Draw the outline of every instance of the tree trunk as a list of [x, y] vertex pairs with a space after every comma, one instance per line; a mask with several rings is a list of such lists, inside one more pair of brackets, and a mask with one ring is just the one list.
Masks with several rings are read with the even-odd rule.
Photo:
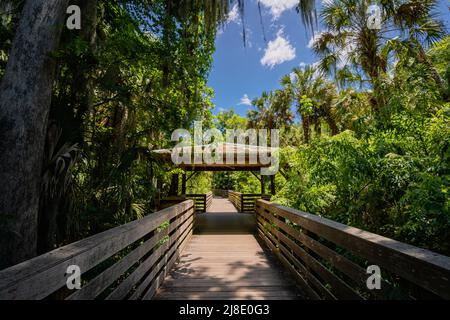
[[322, 134], [322, 126], [321, 121], [320, 119], [316, 119], [314, 122], [314, 129], [316, 133], [316, 136], [320, 138]]
[[330, 128], [332, 136], [339, 134], [339, 130], [337, 126], [336, 122], [333, 116], [330, 112], [327, 112], [325, 115], [325, 120]]
[[52, 88], [54, 64], [50, 55], [58, 46], [61, 31], [63, 27], [68, 0], [26, 0], [20, 23], [18, 27], [4, 77], [0, 85], [0, 162], [1, 166], [0, 175], [0, 229], [0, 268], [15, 264], [33, 257], [36, 253], [37, 227], [41, 174], [44, 148]]
[[[79, 0], [80, 4], [81, 12], [83, 19], [83, 25], [80, 34], [81, 39], [89, 43], [91, 52], [93, 55], [96, 50], [97, 28], [98, 18], [97, 20], [98, 8], [97, 10], [98, 0]], [[92, 99], [94, 95], [93, 81], [91, 75], [79, 74], [75, 71], [74, 79], [78, 80], [79, 82], [74, 84], [74, 88], [82, 97], [81, 102], [76, 115], [76, 122], [81, 130], [83, 118], [87, 111], [92, 111]], [[80, 143], [82, 142], [80, 137]]]
[[[54, 101], [50, 115], [50, 120], [59, 120], [58, 126], [62, 128], [63, 134], [60, 141], [48, 141], [47, 145], [56, 143], [60, 145], [64, 143], [83, 145], [84, 139], [84, 135], [83, 120], [86, 113], [91, 109], [93, 93], [93, 80], [90, 76], [91, 72], [85, 68], [81, 68], [71, 67], [70, 72], [73, 72], [73, 81], [70, 86], [71, 96], [70, 104], [58, 101]], [[70, 211], [64, 209], [66, 193], [62, 192], [55, 196], [51, 196], [45, 193], [41, 197], [41, 208], [39, 213], [38, 226], [38, 254], [42, 254], [47, 252], [56, 247], [58, 241], [67, 239], [57, 239], [56, 234], [64, 234], [67, 229], [68, 225], [58, 225], [57, 221], [70, 221], [67, 215]], [[82, 28], [78, 33], [71, 30], [67, 37], [71, 40], [76, 37], [79, 37], [90, 45], [91, 52], [95, 51], [97, 20], [97, 0], [79, 0], [74, 3], [80, 6], [81, 11], [82, 21]], [[44, 167], [48, 166], [50, 158], [43, 162]], [[50, 126], [47, 133], [51, 135], [51, 131], [56, 128]], [[61, 117], [61, 113], [65, 115], [58, 119], [57, 114]], [[73, 61], [74, 66], [79, 62]]]
[[310, 129], [311, 122], [309, 116], [302, 116], [302, 123], [304, 135], [304, 140], [305, 144], [309, 144], [311, 139], [310, 136], [311, 136]]

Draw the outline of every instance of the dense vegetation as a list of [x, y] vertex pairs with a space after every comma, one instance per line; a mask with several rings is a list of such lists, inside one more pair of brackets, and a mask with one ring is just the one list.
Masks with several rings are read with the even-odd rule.
[[[245, 119], [231, 111], [212, 116], [211, 90], [206, 83], [212, 60], [216, 30], [226, 18], [230, 1], [179, 1], [160, 0], [96, 1], [76, 0], [90, 26], [79, 31], [63, 29], [61, 39], [52, 54], [55, 67], [43, 156], [39, 198], [37, 252], [45, 252], [55, 247], [150, 214], [156, 209], [157, 198], [168, 194], [173, 183], [170, 176], [178, 170], [159, 163], [152, 157], [150, 150], [172, 147], [169, 136], [174, 129], [192, 126], [195, 119], [220, 129], [275, 128], [282, 130], [282, 169], [276, 179], [278, 192], [273, 199], [280, 203], [450, 255], [450, 211], [449, 206], [450, 144], [450, 39], [442, 25], [430, 15], [435, 1], [406, 1], [402, 6], [393, 6], [399, 1], [381, 1], [387, 15], [390, 30], [397, 30], [387, 38], [383, 30], [368, 30], [363, 14], [366, 1], [328, 1], [320, 14], [327, 31], [317, 34], [314, 49], [321, 63], [303, 68], [297, 68], [281, 79], [279, 90], [263, 93], [253, 101], [254, 106]], [[234, 189], [243, 192], [259, 192], [259, 181], [248, 173], [204, 173], [189, 182], [188, 191], [195, 193], [218, 189]], [[10, 0], [3, 3], [0, 25], [0, 79], [7, 75], [7, 64], [24, 5], [28, 2]], [[0, 217], [1, 242], [14, 237], [10, 222], [14, 217], [3, 213]], [[300, 1], [299, 11], [308, 26], [315, 26], [311, 1]], [[18, 261], [14, 259], [0, 263], [0, 267]], [[237, 1], [243, 15], [243, 1]]]
[[[63, 28], [60, 42], [51, 55], [56, 66], [47, 128], [39, 205], [38, 252], [44, 252], [58, 246], [133, 220], [154, 211], [157, 196], [166, 194], [170, 187], [170, 169], [154, 163], [149, 150], [170, 147], [170, 135], [173, 130], [189, 126], [196, 119], [211, 121], [211, 89], [206, 87], [206, 77], [210, 68], [216, 29], [227, 16], [229, 2], [224, 1], [213, 4], [209, 1], [185, 1], [182, 6], [178, 1], [157, 0], [103, 1], [80, 0], [71, 2], [80, 6], [84, 24], [82, 30], [70, 30]], [[12, 44], [25, 5], [42, 7], [42, 2], [2, 1], [2, 14], [0, 22], [0, 76], [4, 75]], [[15, 230], [9, 223], [13, 217], [3, 212], [0, 218], [2, 242], [6, 243]], [[32, 242], [25, 245], [33, 247]]]
[[[450, 255], [450, 199], [449, 195], [450, 171], [450, 108], [449, 99], [450, 69], [450, 38], [441, 24], [431, 16], [432, 1], [412, 2], [392, 11], [388, 0], [385, 9], [388, 15], [389, 30], [398, 30], [398, 34], [385, 38], [381, 30], [370, 30], [363, 26], [363, 1], [331, 1], [323, 8], [322, 17], [327, 30], [316, 36], [314, 49], [320, 59], [317, 65], [295, 70], [281, 80], [280, 90], [264, 94], [253, 102], [257, 108], [249, 113], [250, 125], [281, 128], [285, 133], [283, 156], [285, 174], [289, 179], [279, 182], [282, 188], [274, 199], [280, 203], [420, 246]], [[293, 112], [302, 119], [301, 123], [292, 125]], [[347, 46], [346, 55], [341, 54]]]

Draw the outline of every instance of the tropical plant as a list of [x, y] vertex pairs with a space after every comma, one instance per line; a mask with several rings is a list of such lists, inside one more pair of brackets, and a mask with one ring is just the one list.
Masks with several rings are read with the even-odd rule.
[[260, 97], [253, 100], [252, 104], [257, 108], [248, 112], [249, 126], [253, 128], [263, 128], [269, 130], [279, 128], [286, 124], [292, 123], [294, 117], [291, 112], [288, 98], [282, 90], [278, 90], [274, 92], [263, 92]]
[[304, 68], [294, 68], [291, 74], [283, 77], [281, 81], [285, 94], [290, 100], [289, 104], [294, 103], [297, 111], [301, 118], [304, 131], [305, 144], [310, 142], [310, 126], [313, 122], [318, 130], [320, 127], [320, 120], [324, 118], [330, 129], [332, 135], [336, 135], [339, 131], [337, 126], [333, 107], [336, 94], [335, 85], [325, 79], [318, 69], [312, 66], [308, 66]]
[[365, 86], [370, 86], [373, 90], [372, 108], [375, 113], [386, 104], [386, 97], [382, 88], [391, 64], [395, 61], [392, 54], [401, 52], [406, 49], [410, 52], [409, 56], [415, 57], [419, 62], [426, 63], [437, 82], [441, 85], [441, 80], [434, 71], [426, 56], [423, 46], [424, 43], [432, 43], [444, 35], [443, 24], [433, 18], [432, 11], [437, 1], [433, 0], [387, 1], [380, 1], [383, 18], [381, 29], [369, 28], [367, 12], [372, 1], [346, 0], [332, 0], [324, 2], [321, 14], [326, 30], [314, 36], [312, 47], [320, 59], [320, 67], [323, 71], [332, 72], [338, 80], [360, 81]]

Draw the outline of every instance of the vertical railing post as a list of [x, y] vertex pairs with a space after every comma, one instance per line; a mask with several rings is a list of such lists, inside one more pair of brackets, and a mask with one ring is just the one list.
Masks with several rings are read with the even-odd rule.
[[183, 173], [182, 176], [182, 195], [186, 195], [187, 191], [186, 184], [187, 186], [187, 177], [186, 173]]
[[265, 190], [265, 176], [263, 175], [261, 175], [261, 194], [264, 195], [266, 191]]
[[273, 196], [275, 196], [276, 192], [275, 177], [275, 175], [271, 175], [273, 176], [270, 176], [270, 180], [271, 184], [270, 182], [271, 194]]
[[242, 212], [243, 212], [244, 208], [244, 195], [242, 192], [240, 195], [240, 207], [239, 211]]

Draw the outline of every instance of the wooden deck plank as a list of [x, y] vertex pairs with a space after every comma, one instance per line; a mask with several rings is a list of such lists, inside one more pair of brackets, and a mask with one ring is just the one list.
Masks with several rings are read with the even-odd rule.
[[212, 203], [208, 211], [209, 214], [218, 213], [237, 213], [237, 209], [234, 206], [228, 199], [219, 197], [214, 197], [212, 201]]
[[190, 291], [178, 292], [180, 291], [160, 293], [159, 299], [162, 300], [185, 299], [188, 294], [190, 300], [215, 300], [213, 299], [224, 300], [238, 299], [247, 300], [256, 300], [277, 299], [290, 300], [295, 298], [290, 291], [279, 292], [262, 292], [258, 289], [240, 291], [224, 292], [202, 292], [196, 291], [188, 292]]
[[256, 231], [254, 214], [240, 214], [228, 199], [214, 198], [208, 214], [198, 214], [196, 220], [195, 234], [191, 239], [182, 253], [178, 262], [156, 294], [155, 299], [166, 300], [266, 300], [289, 300], [302, 298], [289, 275], [287, 275], [275, 260], [254, 236]]

